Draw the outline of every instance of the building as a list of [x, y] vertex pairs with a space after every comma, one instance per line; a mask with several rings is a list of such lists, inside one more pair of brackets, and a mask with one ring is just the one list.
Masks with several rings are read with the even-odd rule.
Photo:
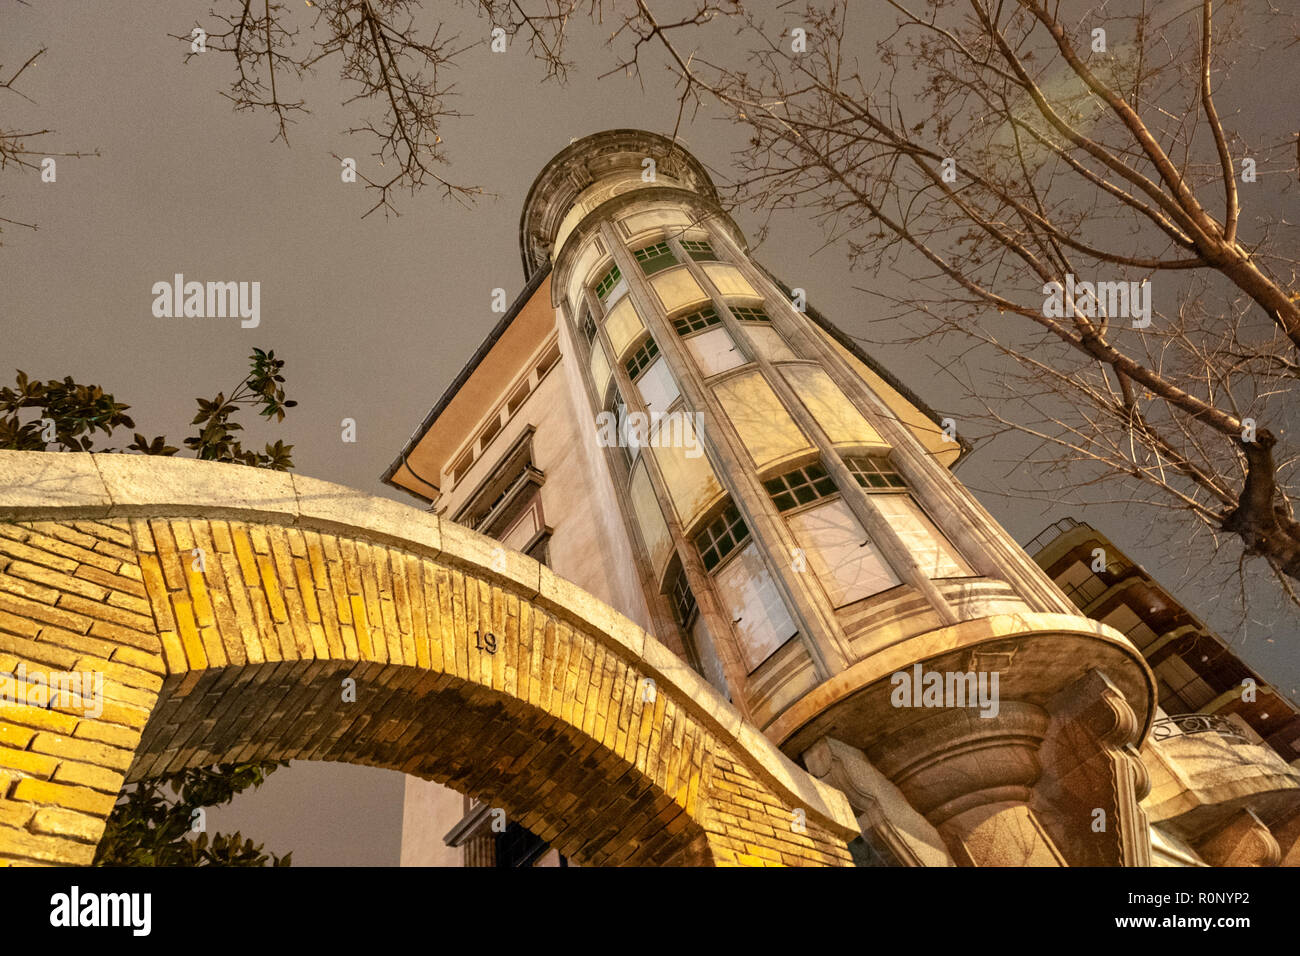
[[[1026, 547], [1082, 612], [1121, 631], [1140, 649], [1157, 677], [1158, 715], [1141, 755], [1152, 779], [1151, 791], [1143, 803], [1151, 825], [1155, 862], [1205, 864], [1294, 863], [1294, 845], [1300, 830], [1300, 712], [1291, 701], [1240, 660], [1230, 647], [1106, 537], [1088, 524], [1068, 518], [1049, 526]], [[1230, 840], [1213, 839], [1219, 830], [1232, 835]]]
[[[1150, 775], [1139, 753], [1158, 718], [1156, 678], [1136, 643], [1116, 627], [1087, 618], [950, 473], [965, 448], [944, 421], [748, 254], [745, 237], [723, 210], [704, 167], [679, 145], [641, 130], [612, 130], [577, 140], [548, 163], [530, 189], [520, 223], [526, 287], [383, 476], [442, 516], [498, 539], [502, 549], [527, 553], [637, 622], [728, 698], [748, 723], [793, 760], [846, 795], [862, 831], [855, 858], [867, 865], [1146, 865], [1154, 858], [1143, 802]], [[405, 814], [403, 863], [510, 865], [536, 860], [541, 849], [486, 823], [491, 811], [439, 786], [410, 779]], [[1194, 838], [1231, 846], [1241, 822], [1229, 813]], [[1172, 833], [1167, 851], [1155, 836], [1162, 861], [1196, 863], [1197, 851]]]

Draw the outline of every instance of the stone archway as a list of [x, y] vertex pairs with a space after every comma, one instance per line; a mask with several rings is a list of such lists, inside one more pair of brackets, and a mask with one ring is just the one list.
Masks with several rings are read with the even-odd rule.
[[[193, 765], [258, 758], [339, 760], [401, 770], [488, 800], [582, 865], [851, 865], [845, 844], [859, 833], [845, 798], [800, 770], [667, 648], [617, 612], [523, 555], [430, 514], [313, 479], [234, 466], [143, 456], [0, 452], [0, 672], [30, 703], [0, 702], [0, 862], [89, 863], [122, 782]], [[39, 688], [55, 688], [60, 674], [93, 674], [103, 694], [42, 702]]]

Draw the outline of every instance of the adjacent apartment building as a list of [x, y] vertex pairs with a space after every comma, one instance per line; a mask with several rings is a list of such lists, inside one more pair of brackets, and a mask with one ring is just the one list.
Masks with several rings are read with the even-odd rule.
[[[1090, 619], [1052, 579], [1058, 567], [1031, 559], [950, 472], [966, 449], [951, 426], [747, 253], [747, 240], [722, 208], [705, 168], [677, 143], [642, 130], [610, 130], [574, 142], [545, 166], [530, 190], [520, 222], [525, 288], [383, 475], [436, 512], [545, 563], [653, 633], [733, 703], [753, 729], [850, 799], [863, 833], [852, 848], [862, 865], [1120, 865], [1278, 862], [1300, 779], [1277, 752], [1240, 732], [1160, 736], [1170, 678], [1123, 618]], [[402, 863], [420, 865], [564, 865], [567, 861], [498, 811], [439, 785], [408, 779]], [[1179, 697], [1178, 714], [1198, 709]], [[1223, 782], [1200, 785], [1201, 771]]]

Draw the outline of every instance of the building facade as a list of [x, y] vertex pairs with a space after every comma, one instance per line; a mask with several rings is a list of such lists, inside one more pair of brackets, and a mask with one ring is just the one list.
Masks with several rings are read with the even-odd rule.
[[1141, 754], [1153, 785], [1143, 805], [1151, 826], [1153, 862], [1168, 865], [1294, 865], [1300, 861], [1295, 845], [1300, 835], [1300, 714], [1292, 701], [1239, 659], [1229, 646], [1100, 531], [1068, 517], [1046, 528], [1026, 548], [1083, 612], [1123, 632], [1141, 651], [1157, 677], [1158, 714]]
[[[1143, 803], [1151, 778], [1140, 752], [1158, 718], [1157, 680], [1138, 646], [1118, 628], [1086, 617], [949, 471], [964, 451], [952, 428], [748, 254], [746, 239], [723, 209], [704, 167], [678, 144], [641, 130], [612, 130], [577, 140], [548, 163], [531, 187], [520, 222], [526, 288], [383, 476], [442, 516], [498, 539], [502, 550], [528, 553], [640, 624], [729, 699], [751, 727], [816, 776], [845, 793], [859, 820], [858, 861], [876, 865], [1145, 865], [1152, 862], [1152, 837]], [[509, 865], [559, 860], [459, 794], [412, 778], [406, 794], [404, 864]], [[1195, 862], [1186, 846], [1167, 859]]]

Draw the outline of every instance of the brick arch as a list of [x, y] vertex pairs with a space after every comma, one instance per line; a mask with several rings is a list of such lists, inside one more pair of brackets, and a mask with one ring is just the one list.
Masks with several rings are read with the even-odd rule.
[[339, 760], [404, 771], [490, 801], [581, 864], [847, 865], [856, 825], [845, 798], [795, 767], [674, 654], [626, 618], [526, 557], [428, 513], [311, 479], [210, 463], [130, 456], [2, 452], [0, 456], [0, 674], [25, 673], [27, 694], [50, 672], [94, 673], [103, 681], [101, 714], [67, 700], [48, 707], [0, 702], [0, 861], [89, 862], [122, 782], [205, 763], [260, 758]]

